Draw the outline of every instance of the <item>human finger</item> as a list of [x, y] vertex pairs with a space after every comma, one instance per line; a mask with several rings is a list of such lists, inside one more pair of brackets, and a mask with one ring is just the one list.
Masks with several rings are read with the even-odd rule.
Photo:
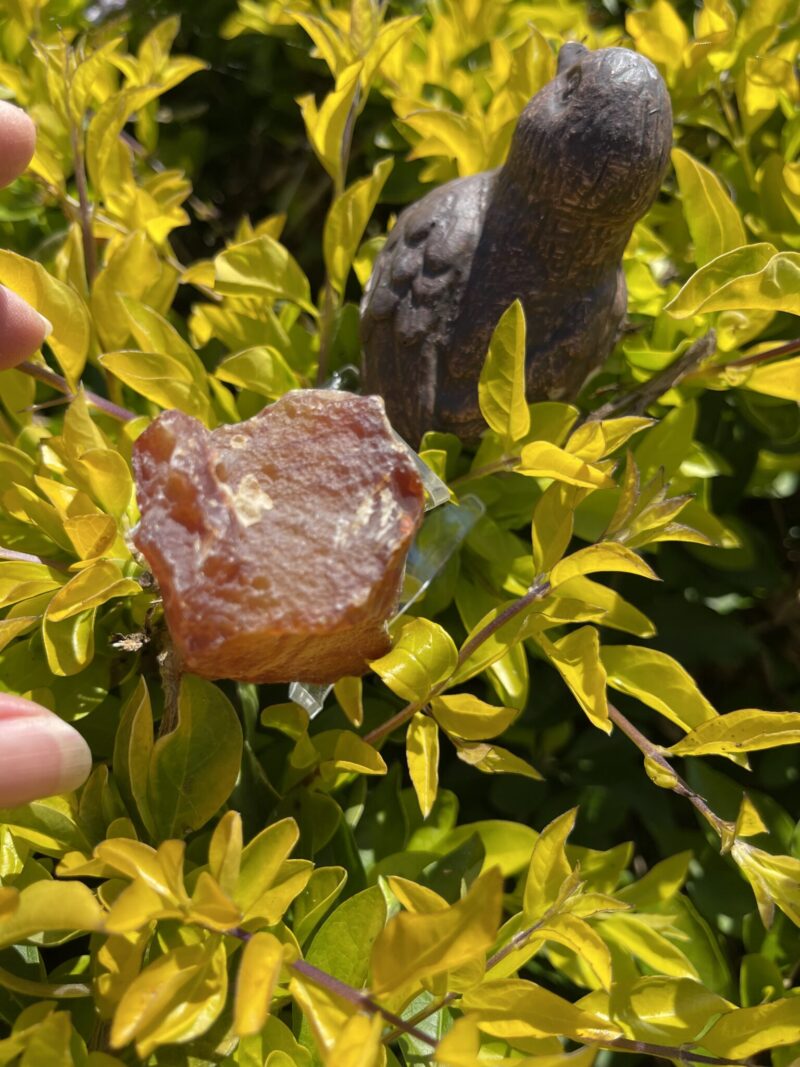
[[4, 286], [0, 286], [0, 370], [12, 368], [28, 358], [37, 350], [52, 330], [52, 326], [49, 321], [15, 293]]
[[13, 807], [37, 799], [73, 790], [85, 781], [91, 770], [92, 757], [87, 743], [75, 729], [44, 707], [19, 696], [0, 694], [0, 808]]
[[25, 170], [33, 156], [35, 148], [36, 132], [34, 123], [22, 109], [6, 101], [0, 101], [0, 187], [7, 185]]

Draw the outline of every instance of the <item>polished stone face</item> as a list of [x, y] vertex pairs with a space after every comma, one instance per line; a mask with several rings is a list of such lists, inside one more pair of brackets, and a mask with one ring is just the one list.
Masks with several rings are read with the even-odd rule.
[[368, 661], [389, 651], [386, 623], [396, 608], [406, 555], [424, 512], [424, 491], [411, 457], [392, 434], [380, 399], [324, 390], [292, 392], [248, 421], [208, 431], [198, 420], [175, 410], [161, 414], [135, 443], [133, 459], [141, 521], [133, 537], [159, 582], [169, 632], [184, 668], [203, 677], [258, 682], [326, 682], [365, 672]]
[[607, 359], [625, 314], [626, 293], [620, 258], [634, 225], [655, 200], [668, 162], [672, 135], [671, 105], [663, 80], [648, 59], [622, 47], [591, 52], [577, 43], [562, 47], [556, 77], [536, 94], [520, 116], [506, 164], [501, 168], [445, 184], [403, 212], [378, 257], [361, 307], [365, 389], [383, 396], [390, 419], [401, 434], [415, 444], [427, 429], [449, 430], [473, 441], [486, 429], [478, 407], [477, 384], [491, 335], [503, 311], [518, 297], [523, 303], [527, 321], [526, 384], [528, 400], [572, 400], [589, 374]]

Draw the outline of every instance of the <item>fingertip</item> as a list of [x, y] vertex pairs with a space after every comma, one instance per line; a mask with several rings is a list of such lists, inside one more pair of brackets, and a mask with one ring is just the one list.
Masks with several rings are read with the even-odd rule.
[[52, 331], [52, 324], [18, 295], [4, 286], [0, 286], [0, 370], [12, 368], [27, 359], [40, 348], [45, 339]]
[[8, 184], [25, 171], [34, 154], [36, 138], [36, 127], [30, 117], [20, 108], [7, 101], [0, 100], [0, 187]]
[[74, 790], [84, 782], [91, 771], [92, 761], [90, 748], [79, 732], [43, 706], [24, 698], [0, 693], [0, 807], [15, 807], [34, 800]]

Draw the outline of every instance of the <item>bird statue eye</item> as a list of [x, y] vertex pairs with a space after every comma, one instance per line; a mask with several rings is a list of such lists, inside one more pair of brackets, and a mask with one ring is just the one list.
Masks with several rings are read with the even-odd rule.
[[566, 75], [566, 85], [562, 95], [565, 100], [574, 93], [580, 85], [582, 77], [582, 69], [580, 65], [575, 65], [569, 69]]

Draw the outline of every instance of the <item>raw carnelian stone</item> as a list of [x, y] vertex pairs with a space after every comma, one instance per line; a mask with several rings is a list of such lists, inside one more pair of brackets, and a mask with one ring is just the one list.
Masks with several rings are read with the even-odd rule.
[[168, 628], [184, 669], [203, 677], [258, 682], [327, 682], [366, 671], [368, 661], [388, 651], [387, 621], [396, 609], [406, 555], [424, 512], [423, 487], [410, 455], [392, 434], [381, 399], [323, 390], [292, 391], [250, 420], [209, 431], [197, 420], [176, 410], [162, 413], [135, 442], [133, 460], [141, 519], [133, 537], [160, 585]]

